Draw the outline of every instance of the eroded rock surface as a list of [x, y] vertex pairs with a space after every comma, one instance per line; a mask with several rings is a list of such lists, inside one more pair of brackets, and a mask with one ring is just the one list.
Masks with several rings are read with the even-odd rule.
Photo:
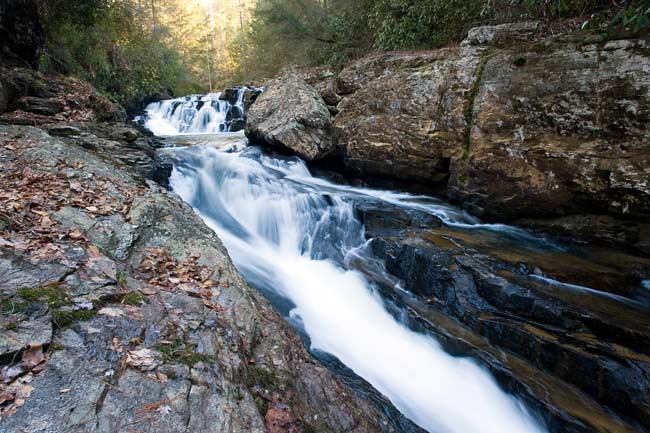
[[289, 150], [308, 160], [319, 159], [331, 153], [334, 148], [332, 137], [332, 125], [329, 111], [325, 103], [316, 91], [300, 78], [294, 75], [289, 75], [283, 78], [274, 80], [266, 84], [267, 90], [258, 97], [248, 112], [246, 124], [246, 135], [253, 141], [283, 150]]
[[326, 369], [311, 358], [294, 332], [260, 295], [249, 288], [233, 266], [220, 240], [185, 203], [152, 183], [146, 183], [130, 168], [116, 166], [111, 159], [32, 127], [0, 126], [0, 163], [3, 173], [0, 191], [0, 295], [2, 299], [0, 361], [4, 365], [0, 396], [0, 432], [127, 432], [265, 432], [274, 423], [289, 423], [293, 431], [366, 432], [390, 430], [388, 421], [374, 407], [345, 387]]
[[[647, 315], [649, 299], [640, 282], [650, 275], [650, 260], [601, 250], [555, 251], [520, 238], [510, 242], [502, 235], [491, 231], [453, 229], [431, 220], [432, 216], [390, 207], [384, 203], [362, 202], [355, 207], [364, 224], [373, 252], [385, 262], [387, 271], [401, 281], [401, 286], [416, 297], [405, 295], [388, 284], [385, 295], [405, 305], [413, 317], [411, 326], [433, 333], [449, 352], [461, 355], [470, 355], [489, 368], [502, 384], [541, 413], [551, 432], [648, 432], [650, 413], [647, 403], [650, 393], [650, 322]], [[550, 279], [593, 287], [600, 291], [553, 283]]]

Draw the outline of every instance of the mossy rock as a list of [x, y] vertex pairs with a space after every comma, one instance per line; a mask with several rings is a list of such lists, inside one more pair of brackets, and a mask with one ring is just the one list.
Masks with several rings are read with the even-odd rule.
[[53, 321], [56, 327], [60, 328], [64, 328], [73, 325], [74, 323], [91, 320], [96, 314], [96, 310], [57, 310], [53, 311], [52, 315]]
[[27, 302], [18, 301], [13, 299], [5, 298], [0, 300], [0, 313], [5, 316], [16, 314], [22, 314], [26, 312], [28, 308]]
[[119, 303], [124, 304], [135, 306], [139, 306], [145, 302], [145, 297], [141, 293], [136, 291], [132, 291], [119, 296]]
[[68, 306], [72, 304], [72, 300], [68, 292], [66, 291], [57, 284], [50, 284], [52, 285], [32, 288], [23, 288], [18, 290], [18, 295], [26, 301], [35, 302], [42, 302], [47, 303], [50, 308], [59, 308], [64, 306]]

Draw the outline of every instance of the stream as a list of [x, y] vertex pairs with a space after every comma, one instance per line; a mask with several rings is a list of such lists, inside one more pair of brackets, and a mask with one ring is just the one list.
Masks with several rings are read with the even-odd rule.
[[[501, 224], [484, 224], [467, 213], [437, 198], [340, 184], [313, 175], [300, 158], [276, 156], [248, 144], [242, 132], [229, 132], [229, 110], [242, 110], [240, 96], [236, 104], [226, 103], [215, 94], [154, 103], [149, 106], [146, 126], [174, 146], [164, 150], [175, 161], [170, 183], [172, 189], [199, 214], [224, 242], [236, 266], [250, 284], [260, 290], [304, 337], [312, 353], [334, 357], [388, 399], [399, 412], [425, 430], [435, 433], [540, 433], [548, 431], [540, 416], [520, 400], [502, 389], [489, 371], [472, 358], [449, 355], [435, 337], [411, 326], [406, 310], [383, 296], [381, 286], [404, 292], [403, 282], [389, 274], [369, 246], [364, 226], [355, 214], [355, 204], [366, 201], [381, 202], [394, 207], [422, 212], [438, 217], [447, 228], [468, 233], [479, 232], [520, 244], [532, 245], [545, 251], [562, 250], [560, 246], [523, 230]], [[569, 283], [565, 289], [588, 293], [597, 297], [619, 296]], [[560, 287], [564, 284], [542, 275], [533, 277], [544, 283]], [[621, 296], [623, 302], [637, 302]]]

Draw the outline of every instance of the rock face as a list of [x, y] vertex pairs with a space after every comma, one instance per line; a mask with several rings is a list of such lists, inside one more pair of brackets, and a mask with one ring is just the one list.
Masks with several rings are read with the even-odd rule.
[[337, 143], [343, 150], [345, 168], [353, 174], [395, 178], [423, 182], [446, 182], [448, 173], [450, 157], [453, 150], [452, 146], [441, 146], [432, 130], [452, 68], [452, 63], [446, 59], [448, 53], [443, 51], [424, 55], [381, 55], [364, 59], [343, 70], [337, 78], [335, 89], [345, 97], [337, 106], [340, 112], [335, 119]]
[[290, 75], [284, 78], [273, 80], [266, 85], [267, 90], [259, 96], [247, 114], [246, 134], [253, 143], [261, 143], [282, 150], [289, 150], [309, 161], [321, 158], [331, 153], [334, 149], [332, 137], [332, 125], [329, 111], [323, 100], [314, 89], [297, 76]]
[[[650, 212], [650, 130], [647, 126], [650, 114], [650, 41], [646, 39], [612, 38], [584, 33], [549, 36], [535, 22], [474, 28], [460, 46], [427, 52], [378, 54], [353, 62], [336, 75], [297, 71], [293, 74], [303, 76], [328, 102], [333, 124], [335, 146], [328, 149], [340, 159], [339, 169], [354, 176], [401, 180], [425, 186], [436, 192], [443, 190], [449, 198], [487, 220], [509, 221], [560, 234], [577, 233], [590, 240], [623, 246], [647, 253]], [[289, 88], [281, 78], [268, 86], [271, 94], [277, 86]], [[326, 156], [327, 152], [313, 152], [309, 159]]]
[[44, 41], [44, 32], [39, 20], [37, 3], [32, 0], [3, 0], [0, 4], [0, 57], [5, 65], [12, 63], [23, 66], [27, 65], [36, 66]]
[[[560, 44], [552, 41], [538, 43], [526, 48], [501, 51], [484, 58], [473, 108], [471, 131], [466, 142], [467, 158], [454, 162], [450, 193], [454, 199], [468, 203], [477, 212], [491, 219], [504, 216], [510, 220], [520, 218], [560, 217], [578, 213], [608, 214], [614, 218], [647, 222], [650, 215], [650, 132], [648, 128], [650, 93], [650, 48], [646, 40], [578, 41], [568, 40]], [[634, 235], [628, 236], [631, 245], [635, 245], [643, 229], [637, 224]]]
[[[542, 415], [550, 432], [648, 432], [650, 412], [647, 402], [650, 395], [650, 360], [648, 353], [650, 338], [650, 322], [647, 315], [648, 296], [631, 282], [650, 275], [650, 260], [620, 254], [602, 258], [597, 251], [536, 253], [534, 246], [521, 241], [508, 244], [496, 233], [448, 228], [432, 220], [431, 216], [371, 202], [360, 202], [356, 207], [374, 253], [385, 262], [387, 271], [401, 281], [401, 285], [415, 295], [417, 301], [388, 285], [386, 296], [406, 305], [426, 331], [433, 333], [449, 352], [460, 355], [470, 355], [489, 368], [505, 388], [517, 394]], [[601, 294], [552, 284], [542, 278], [554, 278], [598, 288], [605, 293], [626, 297], [645, 296], [646, 307]], [[598, 262], [587, 262], [582, 256], [598, 257]]]
[[104, 156], [30, 127], [0, 126], [1, 198], [3, 205], [0, 215], [0, 303], [2, 383], [0, 387], [0, 432], [64, 431], [69, 432], [109, 432], [137, 430], [143, 432], [264, 432], [279, 424], [291, 427], [292, 432], [376, 432], [389, 422], [376, 409], [337, 381], [332, 374], [308, 355], [295, 333], [258, 293], [248, 287], [234, 267], [219, 239], [186, 204], [152, 183], [146, 183], [130, 169], [119, 166]]

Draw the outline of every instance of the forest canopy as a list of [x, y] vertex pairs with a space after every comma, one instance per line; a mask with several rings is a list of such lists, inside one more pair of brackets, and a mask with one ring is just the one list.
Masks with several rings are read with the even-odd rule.
[[650, 25], [650, 0], [460, 0], [84, 0], [38, 0], [48, 43], [40, 63], [43, 70], [76, 74], [90, 81], [100, 89], [130, 107], [152, 94], [161, 93], [185, 94], [218, 89], [228, 84], [243, 83], [272, 76], [287, 65], [336, 65], [372, 51], [423, 49], [433, 48], [461, 40], [469, 28], [479, 25], [536, 19], [572, 26], [606, 30], [616, 27], [634, 31], [645, 31]]

